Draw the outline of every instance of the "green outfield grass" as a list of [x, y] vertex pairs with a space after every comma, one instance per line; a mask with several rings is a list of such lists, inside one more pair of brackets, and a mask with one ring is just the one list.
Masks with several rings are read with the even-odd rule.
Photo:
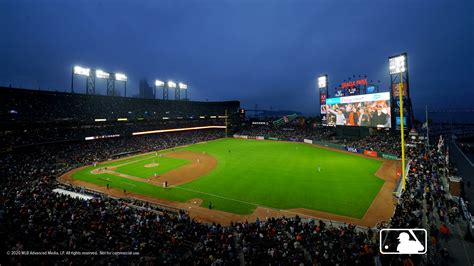
[[[172, 188], [165, 189], [143, 182], [136, 181], [109, 174], [91, 174], [92, 166], [72, 174], [74, 178], [104, 186], [108, 183], [113, 187], [150, 196], [182, 202], [194, 198], [203, 198], [203, 206], [207, 207], [210, 200], [215, 209], [241, 214], [248, 214], [253, 212], [257, 205], [281, 209], [304, 208], [357, 218], [362, 218], [385, 181], [374, 175], [383, 162], [377, 160], [353, 155], [349, 153], [338, 152], [300, 143], [233, 139], [222, 139], [209, 142], [176, 149], [186, 151], [205, 152], [218, 160], [218, 166], [208, 174], [188, 183]], [[161, 174], [184, 165], [189, 161], [156, 156], [154, 153], [104, 164], [100, 166], [121, 165], [115, 171], [143, 178], [151, 176], [156, 172]], [[147, 168], [143, 166], [154, 161], [160, 164], [154, 168]]]

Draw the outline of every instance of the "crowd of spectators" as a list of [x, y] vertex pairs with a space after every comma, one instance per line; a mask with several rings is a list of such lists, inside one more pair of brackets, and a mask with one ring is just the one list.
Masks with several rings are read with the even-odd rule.
[[413, 147], [408, 150], [408, 157], [410, 160], [410, 166], [406, 183], [406, 189], [400, 198], [390, 223], [390, 227], [399, 228], [427, 228], [429, 234], [428, 238], [430, 243], [429, 250], [430, 256], [421, 257], [390, 257], [391, 260], [411, 260], [418, 265], [420, 260], [424, 259], [426, 264], [445, 265], [449, 265], [451, 260], [446, 247], [451, 233], [447, 225], [454, 225], [460, 216], [460, 212], [458, 204], [449, 197], [442, 176], [446, 170], [445, 156], [443, 151], [439, 152], [437, 146], [427, 150], [423, 147]]
[[279, 263], [283, 265], [301, 265], [305, 264], [320, 265], [373, 265], [376, 257], [376, 241], [372, 230], [357, 230], [354, 225], [346, 224], [338, 226], [315, 220], [303, 220], [297, 216], [293, 218], [270, 218], [263, 222], [258, 220], [254, 223], [238, 224], [236, 228], [239, 236], [245, 261], [252, 265], [272, 264]]
[[226, 113], [228, 118], [228, 123], [230, 127], [237, 123], [240, 102], [236, 101], [218, 102], [201, 102], [145, 99], [76, 94], [58, 92], [0, 88], [0, 150], [9, 149], [20, 146], [35, 145], [40, 143], [84, 140], [86, 137], [112, 135], [131, 136], [132, 132], [162, 129], [192, 127], [196, 126], [223, 125]]
[[240, 105], [239, 101], [217, 102], [201, 102], [166, 100], [143, 99], [124, 97], [115, 97], [99, 95], [90, 95], [45, 91], [41, 91], [6, 88], [1, 87], [0, 90], [0, 121], [17, 121], [46, 122], [71, 120], [76, 121], [93, 121], [97, 118], [112, 120], [119, 118], [127, 118], [130, 120], [141, 118], [148, 120], [162, 120], [164, 116], [171, 119], [180, 117], [187, 118], [191, 117], [224, 115], [226, 110], [230, 113], [237, 112]]
[[[6, 258], [8, 263], [41, 264], [82, 264], [113, 263], [207, 265], [236, 265], [244, 263], [252, 265], [272, 264], [287, 265], [373, 265], [382, 262], [400, 263], [415, 259], [401, 256], [382, 256], [378, 253], [377, 234], [371, 229], [362, 229], [350, 224], [338, 225], [318, 220], [294, 218], [272, 218], [223, 226], [216, 224], [201, 224], [191, 219], [185, 212], [171, 213], [160, 211], [139, 203], [114, 199], [101, 195], [89, 201], [72, 198], [54, 193], [52, 189], [58, 185], [55, 178], [68, 170], [97, 161], [103, 161], [117, 154], [136, 151], [152, 151], [219, 138], [224, 133], [220, 130], [195, 131], [93, 141], [39, 146], [25, 150], [21, 149], [0, 154], [0, 212], [5, 219], [1, 219], [0, 231], [2, 242], [2, 251], [59, 251], [66, 250], [85, 251], [138, 252], [136, 256], [109, 255], [105, 256], [10, 256]], [[444, 159], [437, 151], [414, 148], [408, 152], [408, 157], [412, 160], [406, 192], [401, 197], [393, 217], [389, 224], [394, 227], [407, 227], [420, 226], [425, 223], [431, 226], [430, 235], [436, 239], [445, 230], [442, 224], [454, 221], [457, 216], [456, 205], [443, 197], [446, 195], [440, 177], [438, 163]], [[434, 250], [439, 253], [442, 260], [449, 260], [449, 253], [439, 245], [434, 245]], [[386, 145], [397, 145], [395, 139], [382, 138]]]
[[379, 133], [371, 135], [361, 138], [354, 140], [349, 140], [344, 143], [345, 145], [362, 149], [392, 154], [398, 156], [396, 157], [401, 157], [400, 146], [401, 148], [400, 140], [400, 136], [391, 132], [379, 132]]
[[308, 127], [299, 125], [285, 125], [277, 127], [272, 125], [249, 125], [239, 130], [237, 134], [241, 135], [256, 136], [261, 136], [277, 138], [283, 140], [289, 140], [298, 141], [302, 142], [304, 139], [319, 140], [325, 140], [336, 134], [334, 128], [329, 127], [319, 128]]
[[105, 136], [119, 136], [123, 137], [132, 136], [132, 132], [137, 132], [155, 130], [180, 128], [219, 125], [221, 127], [224, 123], [223, 119], [197, 119], [199, 120], [176, 121], [141, 121], [127, 122], [99, 123], [80, 125], [70, 125], [57, 127], [53, 125], [46, 127], [40, 127], [24, 129], [0, 131], [0, 149], [31, 145], [35, 145], [43, 143], [54, 142], [83, 141], [86, 137]]

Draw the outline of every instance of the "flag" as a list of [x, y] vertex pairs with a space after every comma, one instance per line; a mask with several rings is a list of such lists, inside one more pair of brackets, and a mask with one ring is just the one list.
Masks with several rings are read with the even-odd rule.
[[438, 152], [441, 152], [441, 150], [444, 145], [444, 140], [441, 134], [440, 137], [438, 144]]
[[426, 129], [428, 127], [428, 123], [427, 122], [423, 123], [422, 128], [422, 129]]
[[446, 160], [446, 164], [449, 164], [449, 146], [447, 146], [446, 153], [446, 157], [445, 158]]

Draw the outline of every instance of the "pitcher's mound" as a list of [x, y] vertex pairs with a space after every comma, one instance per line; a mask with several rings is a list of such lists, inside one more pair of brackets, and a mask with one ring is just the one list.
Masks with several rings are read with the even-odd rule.
[[199, 206], [200, 205], [202, 204], [203, 200], [199, 198], [194, 198], [189, 200], [185, 203], [187, 203]]
[[144, 165], [145, 168], [150, 168], [159, 166], [159, 163], [152, 163]]

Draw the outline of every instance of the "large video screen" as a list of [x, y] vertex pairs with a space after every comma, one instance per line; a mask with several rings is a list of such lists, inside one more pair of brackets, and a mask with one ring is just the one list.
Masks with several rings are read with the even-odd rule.
[[326, 118], [328, 126], [357, 126], [368, 127], [391, 128], [391, 117], [390, 92], [386, 92], [384, 93], [379, 93], [359, 95], [326, 99]]

